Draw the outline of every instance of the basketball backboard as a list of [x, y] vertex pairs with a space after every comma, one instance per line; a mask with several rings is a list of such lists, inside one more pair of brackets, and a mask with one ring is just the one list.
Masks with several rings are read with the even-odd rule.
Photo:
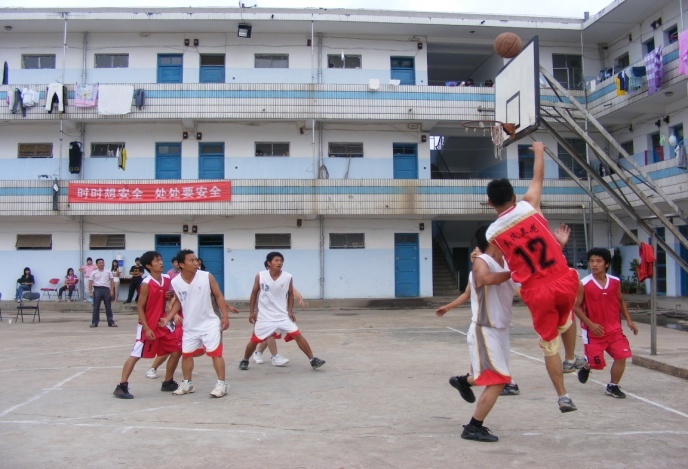
[[537, 35], [525, 45], [520, 53], [506, 64], [497, 75], [495, 81], [495, 120], [504, 123], [516, 124], [516, 133], [512, 139], [509, 135], [505, 135], [504, 147], [524, 137], [538, 129], [540, 122], [539, 48]]

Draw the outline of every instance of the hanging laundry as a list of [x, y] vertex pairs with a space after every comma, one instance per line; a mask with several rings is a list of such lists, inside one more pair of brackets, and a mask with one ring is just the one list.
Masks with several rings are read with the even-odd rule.
[[664, 72], [663, 67], [661, 51], [661, 46], [658, 47], [646, 55], [644, 59], [647, 72], [648, 94], [649, 95], [655, 94], [661, 87]]
[[123, 85], [100, 85], [98, 92], [98, 114], [103, 115], [118, 115], [127, 114], [131, 112], [133, 92], [134, 90], [133, 86]]
[[81, 84], [77, 83], [75, 87], [74, 106], [86, 108], [87, 107], [95, 107], [98, 93], [98, 84]]
[[126, 148], [123, 148], [120, 153], [118, 150], [118, 167], [123, 170], [126, 170], [127, 154]]
[[681, 169], [686, 169], [688, 166], [688, 159], [686, 153], [685, 144], [681, 144], [676, 147], [677, 167]]
[[624, 90], [625, 82], [625, 77], [622, 71], [615, 76], [616, 94], [618, 96], [622, 96], [626, 94], [626, 91]]
[[678, 74], [688, 75], [688, 30], [680, 32], [678, 37], [679, 47], [679, 63]]
[[9, 69], [7, 61], [4, 62], [3, 71], [3, 78], [2, 83], [3, 85], [7, 85], [9, 82]]
[[643, 67], [630, 67], [626, 72], [628, 76], [628, 91], [633, 91], [637, 90], [641, 88], [643, 83], [642, 78], [647, 75], [646, 71], [646, 67], [642, 66]]
[[81, 143], [78, 141], [70, 142], [69, 153], [69, 169], [70, 173], [75, 174], [79, 174], [81, 171], [83, 153]]
[[639, 248], [639, 253], [641, 261], [637, 269], [638, 281], [641, 282], [653, 276], [653, 265], [656, 259], [652, 248], [650, 245], [641, 242]]
[[52, 113], [55, 106], [57, 103], [58, 111], [64, 114], [66, 105], [66, 90], [63, 84], [59, 83], [52, 83], [48, 85], [45, 99], [46, 105], [45, 107], [48, 113]]
[[142, 89], [136, 89], [134, 93], [135, 106], [136, 106], [138, 110], [141, 110], [145, 104], [145, 91]]
[[23, 105], [28, 108], [29, 107], [34, 107], [40, 103], [40, 93], [35, 90], [27, 88], [23, 88], [21, 96]]
[[8, 91], [8, 95], [10, 95], [10, 101], [9, 106], [10, 104], [12, 114], [16, 114], [20, 107], [24, 118], [26, 115], [26, 108], [23, 104], [22, 99], [22, 94], [20, 88], [15, 88], [14, 91]]

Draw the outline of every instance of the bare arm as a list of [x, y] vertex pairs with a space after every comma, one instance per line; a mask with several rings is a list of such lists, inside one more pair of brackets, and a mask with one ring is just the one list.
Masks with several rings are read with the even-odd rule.
[[465, 303], [470, 299], [470, 284], [468, 284], [464, 292], [451, 302], [443, 306], [439, 307], [436, 311], [436, 316], [441, 317], [448, 311]]
[[620, 310], [622, 315], [626, 321], [629, 328], [633, 331], [634, 335], [638, 335], [638, 329], [632, 320], [628, 311], [627, 306], [623, 298], [619, 288], [618, 293], [619, 304]]
[[579, 287], [576, 299], [573, 310], [575, 315], [579, 318], [581, 322], [585, 324], [588, 330], [595, 336], [601, 336], [604, 334], [604, 330], [602, 326], [598, 324], [591, 321], [582, 309], [582, 307], [584, 300], [584, 288], [583, 284], [579, 282]]
[[511, 271], [501, 272], [491, 272], [486, 262], [482, 259], [478, 258], [474, 263], [472, 272], [476, 288], [480, 288], [485, 285], [497, 285], [503, 283], [511, 278]]
[[232, 310], [232, 312], [239, 312], [234, 308], [228, 306], [221, 291], [217, 282], [212, 274], [209, 274], [209, 281], [210, 285], [211, 293], [214, 297], [221, 312], [222, 316], [221, 320], [222, 330], [227, 330], [229, 326], [228, 310]]
[[294, 295], [293, 283], [293, 279], [291, 279], [289, 285], [287, 301], [288, 301], [287, 308], [288, 306], [288, 315], [289, 317], [292, 321], [296, 321], [295, 317], [293, 313]]
[[249, 305], [249, 310], [250, 312], [249, 317], [249, 321], [251, 324], [255, 323], [256, 317], [256, 312], [255, 310], [257, 298], [259, 291], [259, 275], [257, 274], [255, 278], [254, 285], [251, 293]]
[[148, 340], [155, 340], [155, 333], [149, 326], [146, 319], [145, 310], [148, 294], [148, 283], [143, 283], [140, 287], [137, 304], [138, 320], [142, 327]]
[[531, 148], [534, 154], [533, 177], [525, 194], [523, 200], [528, 202], [541, 214], [540, 203], [544, 180], [544, 157], [545, 145], [541, 142], [534, 142]]
[[302, 309], [305, 308], [305, 304], [301, 295], [296, 288], [293, 288], [293, 291], [295, 300], [299, 305]]

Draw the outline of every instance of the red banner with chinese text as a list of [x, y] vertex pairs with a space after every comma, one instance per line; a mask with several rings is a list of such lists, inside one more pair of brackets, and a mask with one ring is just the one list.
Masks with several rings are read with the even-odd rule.
[[152, 183], [92, 183], [70, 182], [68, 192], [68, 203], [147, 203], [170, 202], [222, 202], [231, 200], [231, 184], [228, 180], [224, 182], [208, 182]]

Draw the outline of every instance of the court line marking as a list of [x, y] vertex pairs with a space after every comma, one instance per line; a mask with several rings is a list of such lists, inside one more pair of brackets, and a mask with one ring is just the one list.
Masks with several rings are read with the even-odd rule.
[[79, 349], [75, 349], [60, 351], [29, 355], [22, 355], [15, 357], [4, 358], [0, 359], [0, 362], [20, 359], [27, 358], [38, 357], [42, 356], [63, 354], [79, 352], [85, 351], [100, 350], [105, 349], [127, 347], [131, 347], [131, 343], [127, 345], [118, 345], [99, 347]]
[[[624, 391], [626, 395], [651, 405], [683, 417], [688, 419], [688, 414], [685, 413], [665, 405], [640, 396], [630, 392]], [[537, 362], [544, 363], [543, 359], [538, 358], [519, 352], [513, 349], [509, 349], [511, 353], [518, 355]], [[594, 379], [588, 380], [601, 386], [606, 387], [606, 383], [601, 382]], [[465, 332], [446, 326], [449, 329], [462, 335], [467, 336]]]
[[7, 409], [0, 413], [0, 418], [12, 412], [17, 409], [29, 404], [43, 397], [49, 393], [59, 388], [68, 382], [82, 375], [89, 370], [84, 370], [73, 375], [59, 382], [53, 386], [44, 390], [38, 394], [35, 395], [25, 401]]

